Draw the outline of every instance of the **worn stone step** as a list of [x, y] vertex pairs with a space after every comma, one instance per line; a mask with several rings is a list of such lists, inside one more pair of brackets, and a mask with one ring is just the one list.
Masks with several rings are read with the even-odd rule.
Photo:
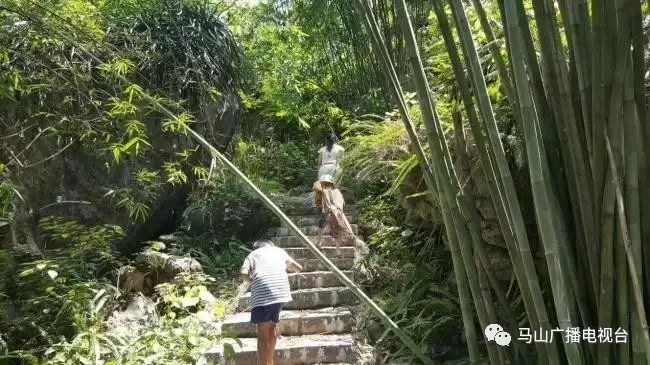
[[[302, 289], [326, 287], [333, 287], [340, 286], [341, 282], [333, 272], [329, 271], [315, 271], [311, 272], [305, 272], [288, 274], [291, 288], [295, 290], [298, 289]], [[352, 275], [352, 271], [343, 271], [344, 274], [349, 277]]]
[[[273, 230], [275, 237], [296, 236], [294, 232], [287, 227], [278, 227]], [[307, 225], [303, 226], [298, 227], [304, 234], [309, 235], [317, 235], [320, 229], [317, 225]], [[355, 234], [358, 234], [358, 225], [354, 224], [350, 224], [352, 229]]]
[[[311, 309], [327, 307], [332, 307], [344, 305], [349, 305], [354, 303], [356, 298], [352, 292], [346, 287], [332, 287], [328, 288], [317, 288], [293, 290], [292, 293], [293, 301], [285, 304], [284, 308], [288, 310], [297, 309]], [[246, 293], [239, 298], [237, 310], [242, 311], [249, 310], [250, 293]]]
[[[297, 236], [285, 236], [283, 237], [277, 237], [272, 240], [276, 246], [284, 248], [301, 247], [306, 247], [302, 240]], [[324, 247], [335, 247], [336, 243], [333, 237], [329, 235], [322, 236], [320, 241], [320, 245]], [[351, 240], [341, 240], [340, 243], [341, 247], [350, 246], [350, 247], [354, 246], [354, 240], [350, 239]], [[309, 240], [315, 244], [318, 242], [318, 236], [307, 236]], [[358, 239], [363, 240], [363, 237], [358, 237]]]
[[[342, 246], [338, 249], [335, 247], [325, 246], [320, 248], [320, 250], [326, 257], [331, 258], [355, 258], [355, 247], [351, 246]], [[289, 247], [284, 249], [291, 257], [295, 259], [302, 258], [317, 258], [314, 254], [309, 248], [303, 247]]]
[[[313, 258], [303, 258], [295, 260], [302, 266], [302, 272], [311, 272], [316, 271], [329, 270], [320, 260]], [[348, 270], [352, 268], [354, 264], [354, 258], [333, 258], [329, 260], [338, 268], [342, 270]]]
[[[278, 339], [274, 358], [274, 364], [281, 365], [315, 364], [348, 363], [355, 363], [356, 357], [354, 349], [354, 339], [350, 334], [345, 335], [324, 335], [290, 336]], [[247, 365], [256, 364], [257, 358], [257, 340], [253, 338], [242, 338], [240, 347], [234, 339], [225, 339], [217, 344], [204, 355], [208, 364], [239, 365]], [[235, 354], [234, 358], [223, 360], [223, 343], [228, 343], [233, 347]]]
[[[293, 207], [288, 210], [289, 211], [296, 215], [310, 215], [315, 214], [313, 215], [320, 214], [321, 208], [313, 205], [306, 205], [302, 206], [297, 206]], [[353, 204], [344, 206], [344, 213], [349, 214], [356, 214], [358, 211], [358, 207]]]
[[[315, 226], [318, 224], [319, 216], [320, 215], [315, 214], [311, 215], [297, 215], [289, 217], [293, 223], [299, 226]], [[351, 225], [357, 223], [357, 214], [346, 214], [346, 217]]]
[[[342, 285], [340, 280], [332, 271], [310, 271], [312, 272], [289, 273], [288, 277], [289, 279], [291, 290], [317, 288], [323, 288], [336, 287]], [[351, 278], [352, 271], [347, 270], [342, 272], [347, 276]]]
[[[293, 310], [283, 310], [280, 314], [280, 321], [277, 325], [281, 335], [286, 336], [298, 336], [316, 334], [337, 334], [350, 332], [352, 325], [352, 313], [347, 309], [342, 307], [334, 308], [329, 308], [299, 311]], [[222, 326], [222, 330], [226, 333], [235, 335], [240, 338], [245, 337], [256, 337], [256, 328], [254, 324], [250, 323], [250, 312], [239, 312], [226, 319]]]

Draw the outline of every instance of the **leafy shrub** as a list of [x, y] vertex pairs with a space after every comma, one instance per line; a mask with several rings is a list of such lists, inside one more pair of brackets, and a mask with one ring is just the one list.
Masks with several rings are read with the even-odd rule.
[[76, 222], [57, 217], [46, 217], [41, 220], [40, 227], [53, 249], [47, 250], [45, 257], [14, 257], [15, 264], [9, 267], [5, 277], [9, 278], [4, 289], [6, 298], [0, 298], [10, 302], [15, 313], [0, 313], [0, 327], [6, 329], [9, 348], [13, 350], [29, 350], [37, 354], [42, 353], [47, 346], [73, 336], [77, 333], [93, 326], [93, 319], [88, 314], [98, 315], [93, 307], [97, 302], [92, 300], [100, 293], [116, 293], [116, 289], [109, 284], [111, 274], [121, 263], [111, 252], [111, 242], [121, 235], [121, 229], [113, 225], [88, 227]]
[[224, 313], [224, 307], [222, 303], [216, 300], [209, 289], [215, 286], [215, 279], [206, 274], [192, 272], [190, 273], [182, 273], [178, 275], [173, 282], [160, 284], [156, 286], [156, 290], [163, 313], [171, 318], [181, 318], [191, 313], [195, 313], [201, 310], [206, 310], [206, 306], [210, 317], [213, 313], [221, 317]]
[[192, 193], [190, 197], [190, 203], [184, 213], [185, 223], [185, 229], [195, 236], [208, 233], [217, 240], [218, 245], [236, 238], [244, 241], [250, 240], [263, 233], [276, 222], [275, 218], [259, 199], [255, 198], [249, 190], [236, 178], [225, 174], [218, 179], [211, 181], [201, 188]]
[[220, 339], [219, 331], [195, 315], [190, 315], [181, 319], [162, 318], [145, 332], [132, 344], [125, 348], [119, 358], [106, 360], [105, 364], [124, 365], [159, 364], [194, 364], [210, 346]]
[[[174, 282], [161, 284], [156, 287], [156, 295], [160, 316], [140, 334], [129, 340], [105, 327], [104, 316], [98, 315], [92, 325], [79, 332], [71, 341], [64, 341], [53, 345], [46, 353], [48, 364], [69, 364], [73, 363], [94, 364], [104, 360], [104, 364], [138, 365], [143, 364], [184, 364], [195, 363], [208, 347], [220, 338], [219, 330], [214, 324], [214, 320], [223, 316], [225, 309], [223, 302], [215, 299], [208, 289], [214, 285], [214, 279], [201, 273], [182, 273], [177, 276]], [[102, 313], [93, 307], [92, 313]]]
[[234, 161], [238, 167], [263, 188], [269, 191], [284, 191], [294, 188], [304, 186], [311, 187], [317, 171], [317, 152], [315, 147], [308, 143], [297, 143], [290, 141], [282, 143], [276, 140], [264, 141], [240, 139], [235, 145], [235, 152]]
[[[462, 320], [455, 287], [451, 275], [453, 271], [449, 252], [443, 245], [440, 232], [429, 227], [415, 227], [406, 221], [407, 214], [392, 197], [384, 196], [364, 199], [361, 203], [363, 212], [359, 217], [359, 223], [362, 229], [370, 232], [368, 243], [369, 252], [360, 263], [369, 278], [364, 284], [366, 288], [382, 308], [399, 326], [412, 335], [420, 347], [424, 349], [436, 360], [460, 359], [466, 355], [462, 339]], [[362, 315], [361, 329], [385, 358], [388, 363], [413, 363], [418, 361], [398, 338], [388, 331], [382, 333], [384, 327], [373, 321], [370, 313]]]

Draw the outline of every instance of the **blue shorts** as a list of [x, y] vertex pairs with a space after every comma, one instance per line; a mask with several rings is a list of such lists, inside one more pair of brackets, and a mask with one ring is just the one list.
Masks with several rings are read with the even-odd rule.
[[251, 313], [251, 320], [250, 322], [254, 324], [266, 322], [270, 322], [279, 323], [279, 315], [283, 307], [284, 303], [275, 303], [264, 306], [259, 306], [252, 308]]

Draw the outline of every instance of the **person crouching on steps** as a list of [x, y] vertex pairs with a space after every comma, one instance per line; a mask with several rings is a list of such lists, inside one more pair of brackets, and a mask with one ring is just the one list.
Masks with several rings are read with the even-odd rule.
[[257, 332], [257, 341], [258, 365], [272, 365], [277, 337], [276, 326], [279, 321], [279, 316], [284, 304], [292, 300], [287, 272], [287, 268], [294, 272], [300, 272], [302, 268], [284, 249], [275, 246], [270, 240], [257, 240], [253, 246], [254, 250], [245, 259], [240, 272], [240, 279], [251, 282], [251, 296], [250, 300], [251, 312], [251, 323], [256, 324]]
[[342, 243], [353, 242], [357, 239], [344, 213], [345, 202], [342, 194], [339, 189], [335, 186], [333, 177], [327, 174], [320, 177], [319, 181], [314, 183], [315, 199], [315, 204], [320, 207], [323, 215], [319, 221], [319, 229], [317, 245], [320, 246], [322, 233], [327, 228], [334, 239], [336, 246], [336, 255], [341, 256], [340, 247]]

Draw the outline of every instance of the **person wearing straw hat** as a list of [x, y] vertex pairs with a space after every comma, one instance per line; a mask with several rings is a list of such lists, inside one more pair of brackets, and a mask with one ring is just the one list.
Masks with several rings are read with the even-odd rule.
[[297, 273], [303, 269], [284, 249], [275, 246], [271, 240], [261, 239], [252, 244], [254, 249], [245, 259], [240, 272], [240, 278], [247, 282], [251, 282], [251, 295], [250, 299], [251, 315], [251, 323], [256, 325], [257, 333], [258, 364], [267, 365], [273, 365], [273, 360], [276, 342], [278, 337], [277, 325], [282, 308], [285, 303], [292, 301], [287, 269]]
[[314, 203], [321, 208], [322, 215], [319, 221], [319, 230], [317, 244], [319, 247], [323, 231], [327, 228], [334, 239], [336, 246], [336, 253], [339, 257], [341, 243], [357, 239], [347, 218], [344, 213], [345, 202], [342, 194], [338, 188], [336, 188], [333, 177], [328, 174], [324, 174], [313, 186], [315, 192]]

